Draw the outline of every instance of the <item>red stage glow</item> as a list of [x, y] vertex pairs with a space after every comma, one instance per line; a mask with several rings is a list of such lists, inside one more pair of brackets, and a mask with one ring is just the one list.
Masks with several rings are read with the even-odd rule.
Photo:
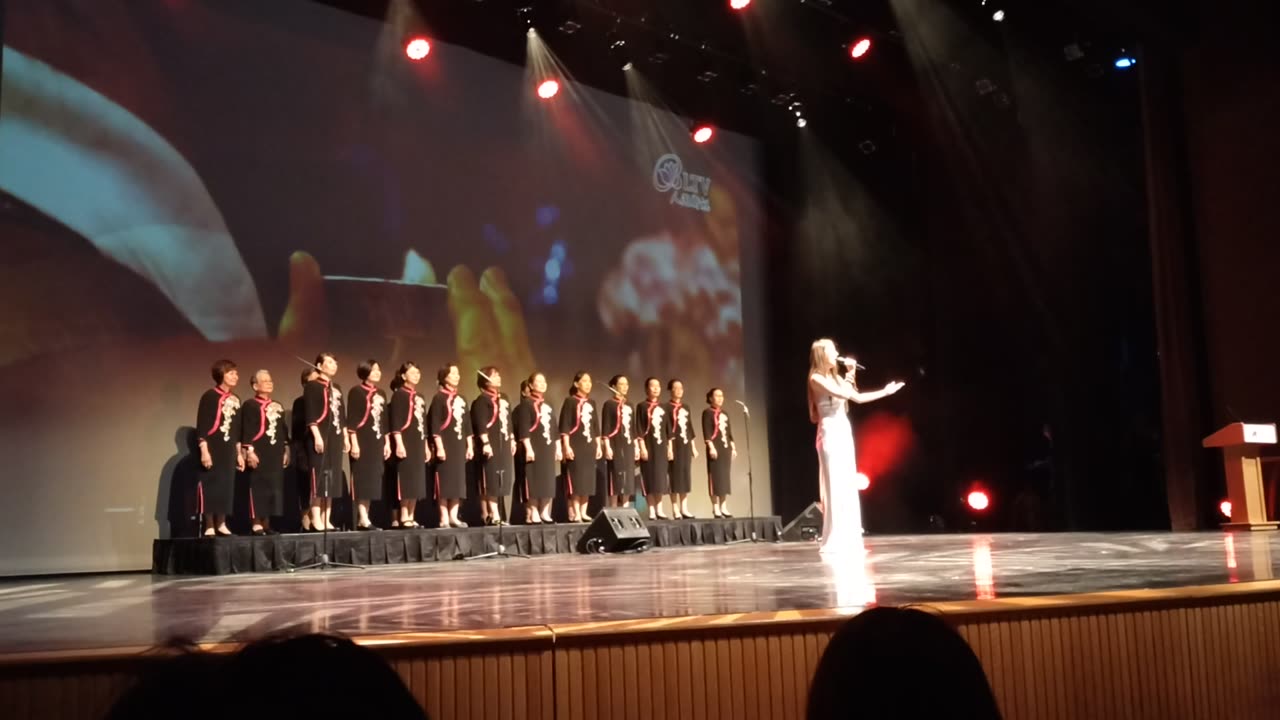
[[697, 143], [704, 143], [710, 140], [714, 133], [713, 128], [707, 125], [697, 126], [692, 135], [694, 141]]
[[417, 37], [410, 40], [405, 46], [405, 51], [408, 58], [412, 60], [417, 61], [424, 59], [430, 53], [431, 47], [430, 42], [426, 39], [421, 37]]
[[1223, 516], [1229, 520], [1232, 516], [1232, 504], [1230, 500], [1222, 500], [1219, 506], [1220, 511]]
[[751, 0], [729, 0], [729, 4], [730, 8], [736, 11], [742, 10], [746, 8], [750, 5]]
[[537, 88], [537, 93], [540, 98], [545, 99], [549, 99], [555, 96], [559, 90], [559, 83], [555, 80], [546, 80], [539, 84]]
[[856, 60], [860, 59], [868, 53], [872, 46], [872, 42], [870, 38], [864, 37], [855, 41], [850, 47], [850, 57]]
[[855, 474], [857, 489], [860, 491], [864, 491], [868, 489], [870, 485], [870, 479], [865, 473], [859, 472]]
[[966, 504], [973, 510], [978, 511], [982, 511], [988, 508], [990, 504], [990, 499], [986, 492], [979, 490], [973, 490], [966, 497]]

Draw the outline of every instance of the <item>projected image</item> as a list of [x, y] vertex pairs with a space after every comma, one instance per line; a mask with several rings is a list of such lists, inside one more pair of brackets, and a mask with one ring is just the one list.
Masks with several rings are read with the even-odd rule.
[[[231, 357], [246, 377], [259, 367], [274, 371], [278, 397], [287, 406], [298, 393], [299, 360], [329, 349], [339, 358], [338, 383], [351, 387], [356, 363], [371, 357], [390, 369], [409, 359], [428, 369], [456, 360], [471, 394], [476, 368], [496, 364], [511, 381], [543, 369], [558, 402], [577, 369], [600, 375], [681, 376], [696, 396], [715, 384], [735, 398], [745, 393], [741, 253], [760, 222], [753, 187], [755, 145], [728, 132], [695, 147], [678, 118], [644, 107], [671, 128], [671, 146], [638, 152], [629, 124], [636, 111], [627, 100], [586, 90], [538, 102], [519, 68], [436, 42], [423, 63], [407, 62], [399, 45], [386, 47], [381, 24], [306, 2], [102, 3], [23, 0], [7, 4], [0, 113], [0, 297], [0, 390], [34, 412], [0, 421], [15, 476], [74, 484], [75, 527], [103, 539], [107, 561], [72, 555], [73, 540], [46, 539], [36, 555], [0, 559], [0, 573], [34, 567], [138, 566], [121, 558], [145, 557], [167, 501], [159, 476], [182, 452], [174, 433], [191, 423], [213, 359]], [[17, 522], [0, 530], [8, 548], [40, 536], [50, 505], [67, 500], [66, 488], [41, 483], [0, 489]]]

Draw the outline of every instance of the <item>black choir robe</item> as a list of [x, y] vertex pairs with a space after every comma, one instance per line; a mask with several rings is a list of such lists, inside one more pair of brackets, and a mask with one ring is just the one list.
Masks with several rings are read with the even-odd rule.
[[[557, 464], [555, 458], [559, 435], [552, 422], [553, 408], [541, 398], [524, 398], [517, 407], [513, 419], [518, 444], [517, 467], [521, 498], [526, 501], [533, 498], [552, 498], [555, 494]], [[527, 455], [524, 446], [524, 439], [529, 440], [534, 452], [531, 460]]]
[[249, 476], [249, 503], [251, 516], [255, 518], [279, 516], [284, 515], [284, 493], [285, 463], [290, 440], [289, 429], [284, 416], [284, 407], [278, 401], [254, 395], [242, 408], [242, 441], [246, 448], [252, 447], [259, 463], [255, 469], [246, 463], [246, 470]]
[[565, 399], [559, 418], [560, 436], [568, 438], [568, 445], [573, 450], [574, 459], [564, 458], [563, 467], [566, 480], [566, 491], [567, 495], [584, 496], [593, 494], [596, 475], [596, 440], [599, 434], [599, 422], [594, 405], [589, 398], [575, 394]]
[[395, 500], [428, 498], [426, 438], [426, 400], [414, 389], [404, 386], [394, 391], [390, 404], [390, 434], [399, 436], [407, 453], [404, 459], [397, 458], [395, 440], [393, 436], [390, 470], [395, 482]]
[[[307, 383], [304, 389], [304, 406], [307, 428], [306, 446], [310, 468], [310, 489], [312, 497], [331, 498], [343, 496], [345, 489], [343, 474], [343, 444], [344, 426], [342, 392], [336, 384], [323, 378], [318, 378]], [[314, 440], [313, 426], [319, 430], [324, 443], [324, 453], [317, 452]]]
[[[474, 437], [474, 474], [479, 494], [485, 497], [504, 497], [511, 494], [516, 477], [513, 453], [515, 438], [513, 431], [510, 402], [506, 396], [496, 392], [484, 392], [472, 402], [470, 415]], [[484, 457], [484, 439], [489, 441], [492, 457]]]
[[692, 456], [696, 434], [690, 410], [684, 403], [668, 402], [666, 408], [670, 422], [668, 428], [673, 446], [673, 459], [670, 464], [670, 492], [676, 494], [690, 493], [692, 489]]
[[240, 400], [234, 393], [222, 391], [215, 387], [206, 391], [199, 401], [196, 426], [199, 437], [206, 442], [212, 461], [212, 467], [205, 469], [201, 463], [197, 473], [199, 506], [202, 514], [229, 514], [233, 512], [235, 480], [241, 435]]
[[386, 466], [384, 456], [384, 448], [387, 440], [388, 416], [387, 398], [381, 389], [363, 382], [348, 393], [347, 430], [354, 434], [360, 450], [360, 457], [351, 459], [352, 485], [355, 498], [362, 500], [382, 500]]
[[640, 463], [641, 471], [640, 479], [642, 492], [647, 495], [664, 495], [671, 492], [667, 454], [670, 437], [668, 432], [667, 409], [660, 401], [647, 401], [637, 404], [635, 411], [637, 431], [644, 441], [648, 460]]
[[702, 423], [703, 435], [709, 445], [714, 445], [718, 457], [713, 459], [710, 452], [706, 452], [706, 458], [709, 494], [714, 497], [730, 495], [731, 489], [732, 444], [734, 442], [729, 417], [722, 409], [707, 407], [702, 414]]
[[635, 491], [635, 439], [638, 435], [638, 429], [633, 408], [622, 398], [615, 398], [605, 401], [601, 409], [601, 433], [612, 452], [612, 459], [606, 461], [606, 475], [599, 494], [610, 496], [632, 496]]
[[455, 392], [442, 389], [433, 396], [428, 411], [427, 426], [432, 442], [433, 451], [437, 447], [436, 438], [440, 440], [445, 450], [445, 458], [434, 458], [435, 496], [437, 500], [452, 499], [463, 499], [467, 498], [466, 475], [467, 466], [466, 451], [471, 430], [468, 417], [467, 402]]

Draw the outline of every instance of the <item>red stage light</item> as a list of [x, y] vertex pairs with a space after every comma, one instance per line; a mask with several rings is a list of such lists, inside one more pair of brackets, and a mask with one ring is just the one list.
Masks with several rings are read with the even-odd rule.
[[870, 479], [865, 473], [859, 472], [855, 474], [857, 490], [864, 491], [868, 489], [870, 485]]
[[736, 11], [742, 10], [746, 8], [750, 5], [751, 0], [729, 0], [729, 4], [730, 8]]
[[855, 41], [850, 47], [850, 55], [852, 59], [860, 59], [868, 53], [872, 46], [872, 42], [870, 38], [864, 37]]
[[405, 52], [408, 58], [415, 61], [423, 60], [430, 52], [432, 46], [427, 39], [420, 37], [415, 37], [408, 42], [405, 46]]
[[559, 90], [559, 83], [555, 80], [546, 80], [538, 85], [537, 90], [538, 96], [543, 99], [549, 99], [555, 96]]
[[713, 128], [708, 125], [702, 125], [695, 128], [692, 135], [694, 142], [699, 143], [704, 143], [710, 140], [714, 133]]
[[986, 492], [979, 490], [973, 490], [966, 497], [966, 504], [973, 510], [978, 511], [982, 511], [988, 508], [990, 504], [990, 499]]
[[1232, 515], [1232, 504], [1230, 500], [1222, 500], [1219, 506], [1219, 509], [1222, 515], [1227, 519], [1231, 519]]

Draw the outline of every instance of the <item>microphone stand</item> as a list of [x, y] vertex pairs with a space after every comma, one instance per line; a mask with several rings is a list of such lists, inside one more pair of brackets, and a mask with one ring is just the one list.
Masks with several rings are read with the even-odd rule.
[[751, 524], [750, 537], [736, 540], [726, 543], [726, 545], [735, 545], [749, 542], [754, 544], [762, 541], [757, 534], [755, 527], [754, 496], [754, 488], [750, 436], [750, 414], [747, 405], [741, 401], [735, 401], [743, 407], [744, 415], [745, 441], [748, 466], [748, 478], [749, 512]]
[[[506, 545], [504, 543], [503, 534], [506, 523], [501, 521], [501, 511], [499, 514], [499, 523], [497, 533], [497, 551], [461, 558], [465, 561], [470, 561], [498, 557], [516, 557], [530, 559], [530, 556], [519, 552], [517, 548], [515, 551], [509, 552]], [[497, 473], [499, 477], [499, 485], [501, 485], [504, 476], [505, 470], [498, 470]]]
[[[321, 551], [315, 562], [296, 567], [286, 567], [284, 572], [291, 573], [303, 570], [317, 569], [322, 571], [334, 567], [339, 567], [363, 570], [366, 568], [355, 564], [333, 561], [329, 558], [327, 537], [329, 522], [324, 522], [322, 529]], [[332, 447], [332, 443], [327, 443], [322, 458], [322, 464], [323, 468], [321, 474], [324, 479], [324, 494], [323, 499], [329, 500], [329, 512], [332, 513], [332, 499], [329, 495], [329, 488], [333, 470], [333, 463], [332, 456], [339, 453]], [[329, 403], [329, 398], [325, 397], [325, 402]], [[309, 366], [316, 367], [310, 363], [305, 363]]]

